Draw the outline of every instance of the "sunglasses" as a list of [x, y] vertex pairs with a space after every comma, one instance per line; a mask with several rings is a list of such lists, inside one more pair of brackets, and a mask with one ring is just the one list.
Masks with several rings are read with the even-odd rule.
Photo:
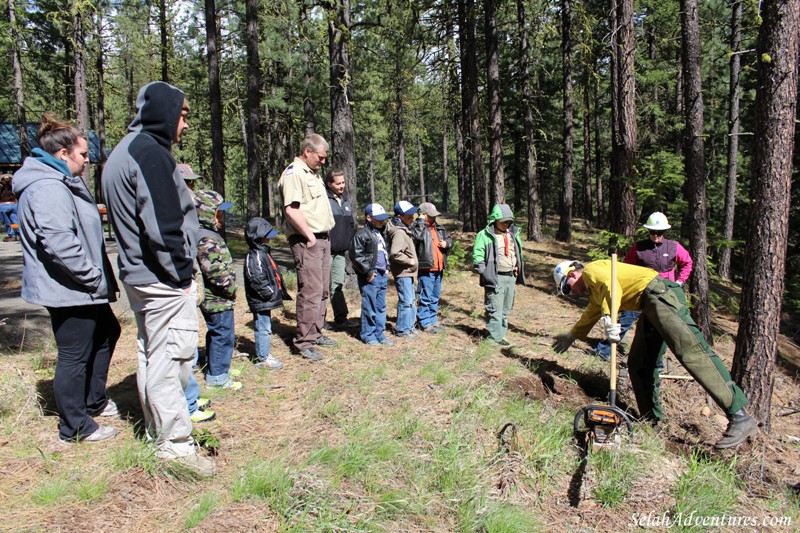
[[663, 236], [665, 233], [665, 231], [656, 231], [650, 230], [649, 233], [652, 236]]

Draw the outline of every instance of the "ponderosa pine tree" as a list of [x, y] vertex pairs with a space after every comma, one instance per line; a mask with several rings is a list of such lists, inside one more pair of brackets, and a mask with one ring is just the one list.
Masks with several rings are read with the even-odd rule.
[[571, 0], [561, 0], [562, 67], [563, 81], [562, 99], [563, 103], [563, 144], [561, 173], [562, 177], [562, 192], [560, 206], [559, 226], [556, 235], [557, 240], [563, 242], [571, 242], [571, 225], [573, 206], [573, 109], [572, 68], [571, 13]]

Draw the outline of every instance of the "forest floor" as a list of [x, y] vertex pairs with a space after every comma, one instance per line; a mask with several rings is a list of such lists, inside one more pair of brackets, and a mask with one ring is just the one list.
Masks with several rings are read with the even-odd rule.
[[[235, 531], [609, 531], [624, 529], [748, 531], [796, 531], [800, 526], [800, 385], [800, 350], [794, 340], [782, 337], [772, 405], [771, 428], [731, 452], [712, 449], [727, 421], [693, 380], [665, 380], [662, 387], [667, 422], [659, 433], [638, 422], [631, 437], [617, 447], [583, 456], [572, 432], [573, 416], [582, 405], [605, 400], [609, 384], [609, 365], [590, 354], [590, 344], [579, 341], [563, 356], [549, 348], [554, 335], [569, 330], [585, 304], [556, 297], [551, 272], [557, 262], [570, 258], [587, 259], [599, 236], [582, 229], [575, 244], [524, 242], [528, 283], [518, 289], [509, 335], [514, 347], [504, 349], [484, 340], [483, 291], [464, 261], [475, 234], [455, 234], [460, 244], [442, 291], [441, 320], [447, 331], [375, 349], [359, 342], [354, 332], [329, 334], [341, 344], [314, 365], [290, 354], [288, 346], [295, 320], [293, 303], [274, 314], [273, 351], [285, 365], [279, 372], [256, 369], [245, 355], [253, 353], [252, 317], [246, 307], [241, 278], [237, 309], [237, 348], [233, 366], [241, 370], [242, 391], [202, 390], [212, 400], [217, 420], [195, 426], [216, 450], [217, 477], [196, 481], [156, 460], [140, 438], [141, 412], [135, 384], [136, 326], [129, 312], [119, 315], [124, 330], [111, 365], [108, 387], [123, 416], [108, 422], [121, 432], [105, 444], [60, 445], [51, 386], [56, 353], [51, 339], [34, 348], [0, 340], [3, 371], [0, 384], [0, 530]], [[714, 314], [715, 349], [730, 366], [735, 343], [736, 320], [718, 309]], [[619, 405], [637, 415], [628, 381], [621, 376]], [[352, 317], [360, 313], [357, 289], [347, 289]], [[396, 293], [390, 285], [388, 296], [390, 328], [395, 315]], [[686, 374], [673, 358], [671, 374]], [[241, 243], [231, 246], [241, 260]], [[735, 299], [735, 286], [725, 289]]]

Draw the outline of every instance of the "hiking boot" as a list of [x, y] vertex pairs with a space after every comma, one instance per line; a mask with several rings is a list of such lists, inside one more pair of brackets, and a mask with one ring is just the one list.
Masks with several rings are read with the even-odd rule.
[[198, 409], [190, 415], [190, 419], [193, 423], [197, 423], [208, 422], [214, 420], [216, 416], [215, 411], [208, 409]]
[[317, 339], [315, 345], [322, 347], [334, 347], [339, 346], [337, 342], [324, 335], [320, 335]]
[[360, 321], [352, 320], [349, 319], [344, 321], [335, 321], [331, 324], [328, 324], [330, 330], [331, 329], [338, 330], [342, 330], [351, 328], [360, 327]]
[[203, 410], [211, 406], [211, 400], [207, 398], [198, 397], [196, 401], [197, 407], [199, 410]]
[[117, 406], [114, 401], [109, 399], [106, 405], [103, 410], [98, 413], [88, 413], [92, 416], [111, 417], [119, 415], [119, 411]]
[[214, 462], [206, 457], [200, 455], [196, 452], [189, 455], [168, 459], [177, 465], [190, 471], [199, 477], [212, 477], [216, 474], [216, 470]]
[[715, 449], [726, 449], [738, 446], [749, 437], [755, 435], [758, 431], [758, 425], [756, 421], [746, 413], [744, 409], [741, 409], [737, 412], [728, 416], [729, 422], [728, 426], [722, 438], [715, 445]]
[[391, 340], [387, 338], [386, 338], [379, 340], [379, 344], [386, 346], [393, 346], [394, 344], [395, 343]]
[[418, 331], [414, 330], [410, 330], [407, 332], [402, 333], [398, 333], [395, 335], [397, 338], [404, 339], [413, 339], [417, 337], [418, 335]]
[[316, 362], [321, 360], [325, 357], [321, 353], [314, 348], [310, 347], [299, 351], [297, 354], [311, 362]]
[[273, 370], [278, 370], [282, 368], [283, 364], [275, 357], [271, 353], [265, 358], [257, 361], [254, 365], [258, 368], [263, 368]]
[[439, 324], [435, 324], [428, 326], [423, 328], [423, 329], [426, 333], [433, 334], [439, 333], [445, 330], [445, 327]]

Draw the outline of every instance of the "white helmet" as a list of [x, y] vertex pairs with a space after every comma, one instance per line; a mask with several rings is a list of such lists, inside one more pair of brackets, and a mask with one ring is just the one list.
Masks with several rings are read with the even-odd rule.
[[564, 287], [566, 284], [568, 274], [574, 270], [583, 268], [583, 265], [578, 261], [568, 260], [560, 262], [554, 269], [553, 275], [559, 294], [566, 295], [564, 291]]
[[653, 212], [649, 217], [643, 226], [649, 230], [667, 230], [671, 228], [667, 218], [663, 213], [659, 212]]

